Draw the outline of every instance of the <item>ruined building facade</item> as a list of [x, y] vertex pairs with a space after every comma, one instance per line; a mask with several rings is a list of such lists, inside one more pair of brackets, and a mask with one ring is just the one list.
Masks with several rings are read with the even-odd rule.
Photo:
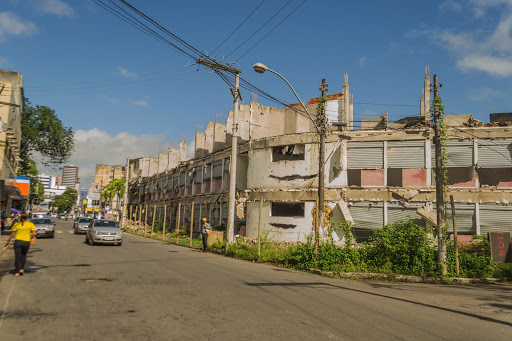
[[[362, 129], [354, 130], [352, 102], [346, 77], [343, 93], [330, 95], [328, 105], [330, 131], [326, 140], [325, 183], [325, 203], [332, 208], [331, 221], [352, 221], [357, 240], [365, 240], [372, 231], [386, 224], [408, 219], [423, 225], [431, 223], [430, 217], [435, 217], [435, 159], [433, 141], [434, 133], [429, 124], [430, 115], [425, 104], [426, 90], [421, 103], [421, 115], [388, 124], [387, 115], [361, 123]], [[241, 106], [238, 131], [240, 136], [236, 175], [235, 233], [253, 238], [257, 237], [260, 212], [260, 202], [263, 198], [261, 221], [263, 233], [270, 239], [278, 241], [303, 241], [314, 231], [313, 222], [317, 196], [319, 139], [310, 120], [294, 105], [281, 109], [268, 107], [252, 102]], [[226, 227], [228, 216], [228, 191], [230, 172], [230, 124], [231, 112], [225, 125], [211, 121], [204, 132], [196, 133], [194, 158], [187, 160], [185, 143], [156, 158], [142, 158], [130, 160], [128, 166], [128, 215], [131, 219], [151, 222], [154, 211], [158, 220], [163, 220], [165, 208], [166, 228], [174, 230], [177, 225], [189, 227], [191, 216], [191, 203], [194, 202], [194, 227], [197, 232], [201, 217], [207, 217], [214, 227]], [[448, 153], [447, 168], [449, 185], [447, 195], [454, 195], [459, 234], [482, 234], [493, 230], [509, 230], [512, 225], [512, 144], [512, 127], [502, 123], [494, 126], [476, 121], [469, 115], [445, 117], [448, 127], [446, 148]], [[315, 113], [316, 102], [313, 98], [308, 104], [311, 113]], [[342, 230], [335, 230], [335, 239], [343, 240]], [[181, 206], [180, 222], [176, 221]], [[425, 89], [431, 89], [425, 80]]]

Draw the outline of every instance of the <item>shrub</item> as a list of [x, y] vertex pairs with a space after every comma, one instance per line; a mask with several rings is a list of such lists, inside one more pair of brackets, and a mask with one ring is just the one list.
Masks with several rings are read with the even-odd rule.
[[389, 272], [416, 275], [429, 275], [437, 273], [437, 256], [433, 244], [429, 235], [431, 231], [424, 227], [415, 224], [411, 221], [400, 221], [393, 224], [389, 224], [380, 229], [374, 231], [367, 248], [366, 257], [370, 271]]

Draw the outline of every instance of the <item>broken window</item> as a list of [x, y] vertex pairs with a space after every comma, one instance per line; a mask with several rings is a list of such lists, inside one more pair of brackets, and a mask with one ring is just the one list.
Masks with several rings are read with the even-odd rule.
[[285, 161], [290, 161], [305, 160], [305, 144], [295, 144], [293, 145], [287, 145], [283, 146], [273, 147], [272, 152], [272, 162]]
[[277, 202], [273, 202], [271, 208], [271, 216], [286, 217], [305, 217], [305, 207], [304, 203], [289, 203]]

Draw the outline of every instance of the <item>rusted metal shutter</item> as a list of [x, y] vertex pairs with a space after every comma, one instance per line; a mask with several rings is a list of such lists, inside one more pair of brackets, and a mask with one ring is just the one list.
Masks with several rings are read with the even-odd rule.
[[400, 204], [390, 203], [387, 209], [387, 224], [393, 224], [399, 221], [403, 221], [406, 222], [410, 220], [415, 224], [422, 226], [426, 226], [425, 220], [421, 216], [416, 213], [416, 210], [424, 205], [424, 203], [408, 203], [406, 208]]
[[377, 142], [348, 142], [348, 169], [382, 169], [384, 166], [384, 161], [383, 144], [382, 140]]
[[479, 204], [480, 226], [480, 231], [481, 235], [485, 235], [489, 232], [495, 231], [500, 232], [512, 232], [512, 206], [502, 206], [490, 204]]
[[[476, 234], [476, 214], [475, 205], [471, 204], [455, 203], [455, 212], [456, 216], [457, 228], [458, 233], [467, 234]], [[453, 232], [453, 221], [452, 216], [451, 205], [449, 204], [445, 207], [446, 217], [446, 221], [449, 226], [449, 232]]]
[[369, 203], [353, 203], [349, 210], [351, 214], [354, 221], [353, 232], [355, 238], [357, 242], [364, 242], [369, 238], [373, 231], [377, 229], [382, 228], [383, 224], [384, 214], [384, 208], [382, 203], [374, 204], [371, 207]]
[[507, 168], [512, 167], [512, 138], [502, 138], [498, 139], [478, 139], [478, 168]]
[[389, 141], [387, 144], [387, 148], [388, 168], [425, 168], [425, 140], [407, 140], [405, 141]]

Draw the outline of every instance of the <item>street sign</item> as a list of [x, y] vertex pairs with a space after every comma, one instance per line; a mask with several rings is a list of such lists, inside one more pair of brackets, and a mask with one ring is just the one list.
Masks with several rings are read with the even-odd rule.
[[82, 199], [82, 204], [83, 206], [87, 206], [88, 200], [86, 199]]
[[511, 234], [508, 232], [489, 232], [488, 237], [490, 244], [491, 253], [494, 263], [508, 263], [512, 262], [511, 239]]

